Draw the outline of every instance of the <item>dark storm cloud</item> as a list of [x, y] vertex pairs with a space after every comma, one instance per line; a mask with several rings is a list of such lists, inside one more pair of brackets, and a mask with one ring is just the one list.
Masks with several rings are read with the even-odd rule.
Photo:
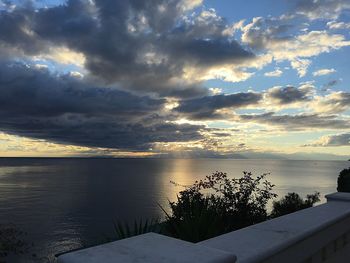
[[199, 130], [205, 127], [185, 124], [183, 125], [168, 123], [160, 123], [152, 125], [144, 125], [141, 120], [139, 123], [129, 123], [120, 121], [120, 119], [111, 117], [110, 118], [104, 117], [88, 117], [80, 115], [68, 115], [55, 118], [31, 118], [33, 117], [21, 118], [15, 117], [6, 119], [2, 122], [1, 129], [8, 134], [13, 134], [32, 138], [43, 139], [54, 142], [75, 145], [95, 147], [102, 147], [118, 149], [137, 150], [146, 150], [153, 146], [153, 142], [181, 142], [202, 139]]
[[148, 149], [154, 142], [195, 140], [202, 138], [199, 131], [205, 127], [192, 125], [180, 125], [165, 122], [164, 118], [159, 116], [165, 103], [165, 99], [155, 99], [145, 96], [140, 97], [129, 93], [111, 88], [96, 87], [72, 76], [66, 75], [52, 75], [48, 70], [35, 68], [21, 64], [8, 63], [2, 62], [0, 69], [0, 129], [6, 133], [47, 140], [62, 143], [68, 143], [76, 145], [91, 146], [124, 149]]
[[311, 92], [312, 88], [298, 88], [290, 86], [286, 86], [288, 87], [276, 87], [272, 88], [267, 91], [267, 97], [274, 100], [275, 101], [279, 104], [281, 105], [310, 100], [309, 93]]
[[279, 126], [287, 130], [304, 130], [308, 128], [329, 129], [346, 129], [350, 128], [350, 123], [348, 119], [338, 119], [336, 115], [320, 115], [314, 114], [282, 115], [277, 115], [272, 112], [267, 113], [252, 115], [239, 115], [237, 120], [244, 122], [249, 122]]
[[37, 54], [42, 51], [46, 49], [45, 45], [35, 35], [31, 34], [30, 29], [34, 13], [30, 10], [24, 9], [14, 10], [13, 12], [9, 12], [5, 10], [0, 10], [0, 58], [5, 56], [9, 56], [13, 55], [13, 52], [22, 52], [30, 55]]
[[192, 119], [209, 119], [222, 118], [221, 114], [214, 112], [217, 110], [227, 108], [237, 108], [256, 104], [262, 99], [262, 95], [258, 93], [249, 92], [245, 93], [239, 93], [228, 95], [220, 95], [210, 96], [182, 101], [179, 106], [174, 109], [176, 111], [190, 117]]
[[[165, 97], [190, 98], [207, 96], [208, 91], [198, 79], [182, 79], [186, 68], [196, 68], [203, 69], [225, 64], [239, 64], [255, 58], [254, 54], [246, 50], [230, 37], [224, 36], [223, 32], [227, 27], [227, 22], [212, 10], [185, 17], [193, 3], [183, 0], [132, 0], [126, 1], [104, 0], [87, 1], [79, 0], [69, 0], [63, 4], [43, 8], [28, 1], [15, 7], [5, 7], [0, 14], [0, 129], [6, 133], [77, 145], [127, 149], [148, 149], [154, 142], [185, 141], [202, 139], [203, 126], [172, 123], [178, 113], [171, 115], [164, 111]], [[28, 66], [17, 61], [29, 61], [35, 56], [43, 58], [62, 46], [85, 56], [86, 77], [82, 78], [54, 73], [51, 67], [47, 70]], [[225, 99], [214, 99], [212, 112], [220, 108], [243, 105], [254, 98], [232, 98], [230, 103]]]
[[172, 42], [173, 44], [167, 47], [169, 53], [172, 53], [174, 59], [179, 58], [179, 56], [184, 60], [193, 63], [194, 65], [205, 66], [215, 65], [223, 63], [231, 63], [235, 62], [239, 63], [240, 60], [249, 59], [254, 57], [252, 53], [249, 52], [244, 49], [236, 42], [231, 40], [223, 39], [182, 39], [177, 37], [177, 35], [173, 35], [174, 39], [168, 42]]
[[42, 117], [57, 116], [67, 113], [88, 114], [100, 115], [98, 114], [119, 114], [140, 116], [155, 111], [160, 111], [165, 101], [164, 99], [153, 99], [145, 96], [141, 97], [122, 91], [111, 88], [107, 88], [95, 87], [78, 78], [67, 75], [52, 75], [48, 70], [44, 69], [35, 68], [35, 66], [28, 66], [18, 63], [1, 63], [0, 68], [0, 104], [1, 114], [14, 113], [20, 116], [29, 114], [29, 115]]
[[152, 125], [143, 124], [143, 122], [135, 123], [122, 122], [120, 119], [111, 117], [87, 117], [80, 115], [68, 115], [55, 118], [34, 118], [30, 117], [24, 118], [13, 118], [2, 121], [1, 129], [8, 133], [33, 138], [44, 139], [53, 142], [92, 147], [102, 147], [118, 149], [137, 150], [148, 150], [156, 142], [181, 142], [202, 139], [199, 130], [205, 127], [185, 124], [182, 125], [169, 123], [160, 123]]
[[[43, 8], [36, 10], [27, 6], [16, 9], [11, 12], [3, 11], [1, 15], [0, 33], [3, 37], [2, 42], [30, 54], [43, 52], [49, 45], [66, 46], [85, 55], [86, 59], [85, 67], [102, 81], [106, 83], [119, 83], [122, 88], [135, 90], [141, 92], [153, 92], [162, 96], [191, 97], [207, 95], [207, 90], [194, 80], [189, 83], [173, 80], [182, 76], [184, 66], [208, 67], [228, 63], [239, 63], [246, 60], [254, 59], [254, 55], [243, 48], [235, 41], [221, 36], [227, 22], [223, 19], [213, 17], [198, 19], [190, 23], [181, 18], [184, 14], [182, 2], [173, 0], [156, 0], [148, 1], [134, 0], [126, 1], [96, 0], [93, 5], [89, 1], [69, 0], [66, 4], [49, 8]], [[14, 25], [15, 33], [10, 34], [11, 24]]]

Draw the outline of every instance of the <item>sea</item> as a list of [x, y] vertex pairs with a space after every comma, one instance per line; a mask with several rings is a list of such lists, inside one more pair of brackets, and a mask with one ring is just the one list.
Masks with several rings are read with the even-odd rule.
[[160, 207], [168, 209], [168, 201], [174, 201], [178, 192], [188, 185], [216, 171], [226, 172], [229, 177], [242, 177], [243, 171], [252, 172], [254, 176], [269, 173], [267, 179], [275, 185], [274, 190], [280, 197], [289, 192], [295, 192], [303, 196], [317, 191], [321, 193], [321, 203], [325, 202], [324, 195], [336, 191], [337, 176], [341, 170], [350, 166], [350, 161], [255, 160], [249, 159], [240, 160], [234, 159], [152, 159], [74, 158], [0, 158], [0, 224], [11, 224], [17, 229], [24, 232], [23, 238], [30, 246], [28, 253], [11, 257], [7, 262], [13, 263], [44, 262], [56, 262], [55, 255], [75, 249], [105, 242], [115, 236], [113, 222], [128, 222], [165, 217]]

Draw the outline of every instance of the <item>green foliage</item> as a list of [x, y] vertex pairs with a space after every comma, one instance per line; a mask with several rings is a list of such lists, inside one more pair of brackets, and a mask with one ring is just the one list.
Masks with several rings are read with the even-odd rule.
[[221, 212], [219, 205], [215, 204], [215, 200], [194, 194], [195, 195], [188, 195], [184, 194], [180, 197], [178, 197], [178, 203], [174, 202], [170, 203], [173, 212], [171, 215], [162, 208], [166, 215], [166, 219], [163, 223], [163, 233], [180, 239], [195, 242], [224, 233], [225, 225], [220, 222], [222, 216], [217, 216]]
[[228, 178], [226, 173], [220, 172], [216, 172], [209, 176], [206, 176], [204, 180], [197, 181], [192, 185], [179, 192], [176, 202], [169, 202], [170, 212], [160, 206], [165, 215], [165, 221], [161, 222], [157, 220], [135, 222], [132, 229], [128, 224], [115, 223], [115, 231], [118, 239], [126, 238], [135, 235], [151, 232], [155, 232], [160, 233], [191, 242], [197, 242], [264, 221], [272, 217], [275, 217], [294, 212], [305, 208], [312, 207], [316, 202], [320, 201], [318, 193], [308, 195], [304, 201], [297, 193], [289, 193], [279, 201], [273, 202], [273, 210], [270, 216], [267, 212], [267, 203], [278, 195], [272, 192], [274, 185], [265, 179], [268, 174], [263, 174], [254, 178], [251, 172], [243, 172], [242, 178]]
[[320, 201], [320, 194], [319, 192], [315, 192], [314, 194], [307, 195], [306, 199], [304, 200], [296, 193], [292, 192], [294, 193], [289, 193], [280, 200], [278, 201], [274, 201], [273, 204], [273, 209], [271, 213], [271, 217], [273, 218], [277, 217], [291, 213], [307, 208], [311, 207], [316, 203]]
[[[266, 220], [268, 217], [266, 207], [269, 200], [277, 196], [272, 191], [273, 185], [265, 179], [266, 174], [253, 178], [252, 174], [245, 171], [243, 177], [230, 179], [226, 173], [216, 172], [202, 180], [197, 181], [191, 186], [180, 192], [176, 202], [169, 202], [172, 214], [166, 213], [166, 221], [163, 223], [165, 232], [174, 237], [193, 242], [197, 242], [231, 231], [253, 224]], [[210, 192], [205, 194], [204, 192]]]
[[117, 240], [118, 239], [122, 239], [130, 237], [137, 235], [144, 234], [150, 232], [155, 232], [160, 233], [161, 231], [161, 225], [159, 224], [159, 220], [155, 219], [142, 221], [144, 220], [141, 219], [138, 221], [135, 220], [133, 225], [131, 226], [127, 223], [126, 222], [122, 223], [118, 221], [114, 223], [114, 228]]
[[350, 192], [350, 168], [349, 168], [341, 171], [338, 177], [338, 181], [337, 179], [338, 184], [337, 191], [340, 192]]

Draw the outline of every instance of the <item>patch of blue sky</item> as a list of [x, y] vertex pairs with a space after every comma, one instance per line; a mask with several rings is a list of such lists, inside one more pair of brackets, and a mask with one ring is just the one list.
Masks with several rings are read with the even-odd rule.
[[[305, 109], [304, 109], [300, 107], [296, 108], [298, 107], [293, 107], [293, 104], [292, 106], [291, 104], [289, 108], [283, 108], [277, 111], [276, 110], [277, 114], [282, 115], [294, 115], [298, 114], [305, 113]], [[285, 105], [285, 107], [289, 106], [287, 105]]]
[[[51, 7], [59, 5], [61, 5], [67, 2], [67, 0], [34, 0], [32, 1], [34, 5], [34, 6], [38, 8], [47, 7]], [[23, 2], [23, 0], [19, 0], [19, 2]], [[18, 3], [18, 0], [17, 1]]]
[[250, 108], [252, 109], [239, 109], [235, 110], [236, 113], [240, 115], [247, 114], [261, 114], [265, 113], [265, 110], [264, 109], [260, 109], [254, 108], [256, 109]]
[[346, 22], [350, 22], [350, 11], [348, 10], [344, 10], [341, 14], [337, 20], [340, 21]]
[[[312, 58], [312, 63], [309, 68], [308, 72], [308, 76], [315, 81], [315, 86], [322, 90], [326, 89], [328, 84], [332, 81], [336, 81], [336, 84], [328, 88], [334, 91], [345, 91], [349, 92], [350, 88], [348, 83], [350, 83], [350, 73], [349, 60], [350, 46], [344, 47], [338, 50], [335, 50], [329, 53], [324, 53]], [[329, 74], [321, 76], [312, 76], [313, 72], [321, 69], [335, 69], [336, 72]]]
[[348, 111], [343, 112], [343, 116], [344, 114], [345, 116], [350, 117], [350, 110], [346, 110]]
[[214, 121], [212, 122], [211, 122], [207, 124], [208, 128], [212, 128], [227, 129], [237, 129], [235, 128], [239, 129], [238, 126], [233, 123], [232, 123], [225, 121]]
[[205, 0], [204, 4], [206, 8], [214, 8], [220, 16], [226, 18], [228, 22], [238, 22], [239, 20], [246, 19], [250, 20], [251, 18], [256, 17], [279, 16], [287, 12], [291, 7], [290, 1], [286, 1], [284, 0], [280, 1], [272, 0], [263, 0], [265, 1], [257, 0], [252, 0], [248, 1], [244, 0], [234, 0], [236, 1], [228, 0], [219, 0], [221, 1], [213, 0]]
[[311, 22], [311, 21], [308, 22], [309, 26], [308, 27], [308, 31], [323, 31], [327, 29], [327, 22], [329, 22], [329, 20], [315, 20]]

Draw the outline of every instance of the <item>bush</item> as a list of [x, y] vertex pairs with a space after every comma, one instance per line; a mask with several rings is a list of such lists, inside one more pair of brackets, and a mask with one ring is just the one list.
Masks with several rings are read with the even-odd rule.
[[289, 193], [279, 201], [274, 201], [273, 204], [273, 209], [271, 213], [271, 217], [273, 218], [277, 217], [291, 213], [307, 208], [312, 207], [315, 203], [320, 201], [320, 194], [321, 193], [317, 192], [316, 193], [308, 195], [307, 196], [305, 200], [304, 200], [296, 193]]
[[316, 202], [320, 201], [318, 193], [308, 195], [304, 201], [297, 193], [289, 193], [279, 201], [273, 202], [273, 210], [270, 216], [267, 212], [267, 202], [278, 196], [271, 191], [275, 186], [265, 179], [268, 174], [264, 174], [254, 178], [250, 172], [243, 172], [243, 177], [230, 179], [228, 178], [226, 173], [216, 172], [202, 180], [197, 181], [192, 185], [179, 192], [176, 202], [169, 202], [171, 212], [169, 213], [161, 207], [166, 216], [165, 221], [161, 222], [158, 221], [142, 222], [135, 223], [133, 228], [126, 224], [115, 224], [115, 231], [118, 239], [149, 232], [155, 232], [192, 242], [198, 242], [257, 223], [264, 221], [272, 217], [276, 217], [290, 213], [313, 206]]
[[[176, 202], [169, 202], [172, 214], [166, 213], [166, 220], [163, 224], [165, 233], [174, 237], [193, 242], [197, 242], [228, 232], [250, 225], [266, 220], [268, 217], [266, 206], [269, 200], [277, 196], [272, 191], [273, 185], [264, 178], [268, 175], [264, 174], [254, 179], [251, 173], [245, 172], [242, 178], [236, 179], [228, 179], [226, 173], [216, 172], [203, 180], [197, 181], [191, 186], [180, 192]], [[209, 192], [205, 195], [202, 191]]]
[[337, 184], [338, 184], [337, 189], [338, 192], [350, 192], [350, 168], [349, 168], [341, 171], [338, 177]]

